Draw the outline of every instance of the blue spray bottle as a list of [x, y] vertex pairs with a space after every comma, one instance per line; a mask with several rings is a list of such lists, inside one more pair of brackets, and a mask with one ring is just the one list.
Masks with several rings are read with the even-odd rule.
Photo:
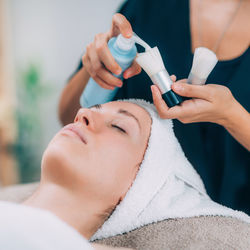
[[[122, 73], [119, 75], [114, 75], [122, 80], [123, 80], [123, 73], [126, 69], [130, 67], [137, 54], [137, 50], [133, 39], [124, 38], [121, 34], [117, 36], [119, 37], [114, 37], [109, 40], [108, 45], [109, 49], [115, 60], [119, 64], [122, 69]], [[113, 100], [119, 88], [115, 86], [114, 90], [109, 90], [103, 88], [99, 85], [91, 78], [90, 78], [80, 98], [80, 102], [81, 106], [87, 108], [94, 105], [98, 104], [102, 104]]]

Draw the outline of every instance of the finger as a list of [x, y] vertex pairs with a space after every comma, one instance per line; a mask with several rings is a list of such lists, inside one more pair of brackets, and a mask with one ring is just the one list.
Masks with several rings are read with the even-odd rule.
[[175, 80], [177, 79], [175, 75], [171, 75], [170, 77], [173, 82], [177, 81]]
[[168, 118], [168, 111], [169, 109], [167, 105], [163, 99], [162, 98], [161, 93], [157, 86], [153, 85], [151, 85], [151, 88], [153, 100], [155, 106], [160, 117], [165, 119]]
[[109, 85], [114, 86], [121, 87], [123, 82], [118, 78], [114, 76], [104, 68], [100, 61], [96, 52], [92, 45], [93, 44], [91, 44], [87, 46], [87, 52], [89, 56], [91, 67], [94, 74], [95, 72], [95, 75], [98, 75], [103, 81], [108, 83]]
[[188, 79], [186, 78], [179, 80], [180, 82], [187, 83]]
[[94, 71], [90, 62], [90, 58], [86, 54], [83, 56], [83, 60], [84, 66], [90, 75], [90, 77], [92, 77], [95, 81], [97, 83], [103, 88], [113, 90], [114, 88], [115, 87], [109, 84], [103, 80], [98, 76], [97, 75], [95, 71]]
[[91, 44], [90, 44], [86, 47], [87, 55], [88, 55], [91, 67], [91, 70], [93, 70], [93, 74], [95, 74], [96, 76], [97, 73], [103, 66], [99, 59], [99, 58], [93, 45]]
[[135, 61], [133, 61], [132, 65], [126, 70], [124, 72], [123, 77], [126, 79], [136, 75], [140, 73], [141, 72], [141, 68], [139, 64]]
[[194, 85], [185, 83], [181, 81], [178, 81], [173, 84], [172, 83], [172, 88], [174, 91], [176, 93], [182, 96], [189, 97], [197, 98], [206, 100], [210, 101], [210, 96], [211, 94], [209, 90], [206, 85]]
[[194, 113], [192, 107], [190, 110], [190, 102], [194, 101], [192, 100], [188, 100], [186, 101], [185, 101], [179, 105], [177, 105], [173, 107], [168, 110], [168, 114], [167, 115], [169, 119], [182, 119], [184, 117], [192, 117], [193, 113]]
[[115, 74], [120, 74], [122, 70], [121, 68], [115, 60], [110, 51], [107, 44], [107, 39], [105, 34], [97, 34], [95, 38], [95, 48], [100, 61], [103, 63], [108, 70]]
[[120, 32], [124, 37], [129, 38], [133, 35], [133, 33], [131, 25], [124, 15], [120, 14], [121, 13], [117, 13], [113, 16], [112, 21], [111, 36], [117, 36]]
[[[179, 105], [169, 108], [168, 107], [164, 100], [162, 98], [161, 93], [157, 86], [153, 85], [151, 87], [153, 98], [154, 103], [158, 112], [160, 117], [164, 119], [177, 119], [182, 118], [182, 117], [187, 115], [188, 112], [187, 111], [185, 105]], [[188, 100], [191, 101], [193, 100]]]
[[89, 56], [86, 54], [82, 57], [82, 63], [83, 61], [84, 69], [85, 67], [87, 71], [92, 78], [96, 75], [95, 71], [92, 69]]
[[101, 87], [105, 89], [114, 90], [114, 86], [112, 86], [106, 82], [102, 80], [99, 76], [95, 75], [97, 76], [92, 77], [96, 83], [98, 83]]
[[116, 77], [109, 72], [103, 67], [102, 68], [101, 67], [97, 73], [97, 76], [105, 82], [106, 82], [110, 85], [114, 87], [121, 87], [123, 83], [120, 79]]

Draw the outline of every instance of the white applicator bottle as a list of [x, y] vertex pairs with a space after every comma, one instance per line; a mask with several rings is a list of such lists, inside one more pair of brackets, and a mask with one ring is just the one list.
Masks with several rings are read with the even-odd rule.
[[204, 85], [209, 75], [214, 68], [218, 61], [216, 54], [212, 51], [207, 48], [203, 47], [200, 47], [195, 49], [193, 61], [191, 70], [188, 77], [188, 83], [198, 85]]
[[136, 58], [136, 62], [140, 65], [149, 76], [154, 84], [158, 86], [161, 92], [162, 96], [162, 97], [168, 106], [169, 108], [179, 104], [183, 101], [182, 97], [181, 97], [172, 91], [171, 86], [173, 83], [166, 69], [165, 68], [161, 55], [157, 47], [153, 47], [155, 48], [146, 49], [146, 52], [140, 53], [138, 54]]

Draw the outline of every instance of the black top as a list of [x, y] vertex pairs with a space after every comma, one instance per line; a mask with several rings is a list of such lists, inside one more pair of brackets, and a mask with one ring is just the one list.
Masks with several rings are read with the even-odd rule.
[[[177, 120], [174, 120], [174, 131], [187, 157], [199, 174], [203, 180], [208, 193], [212, 199], [222, 204], [232, 208], [244, 211], [250, 215], [250, 153], [233, 138], [223, 127], [216, 124], [208, 123], [183, 124]], [[127, 17], [136, 33], [151, 46], [158, 46], [167, 70], [171, 74], [175, 74], [178, 79], [187, 78], [192, 64], [193, 56], [191, 48], [191, 41], [189, 9], [189, 1], [185, 0], [129, 0], [124, 3], [119, 12]], [[241, 56], [235, 59], [227, 61], [219, 61], [215, 68], [206, 82], [225, 85], [231, 90], [235, 98], [242, 104], [244, 108], [250, 111], [250, 49], [248, 48]], [[152, 96], [150, 88], [152, 82], [144, 71], [140, 74], [124, 81], [123, 87], [117, 93], [115, 100], [126, 98], [141, 98], [152, 102]], [[138, 47], [139, 52], [144, 51], [142, 48]]]

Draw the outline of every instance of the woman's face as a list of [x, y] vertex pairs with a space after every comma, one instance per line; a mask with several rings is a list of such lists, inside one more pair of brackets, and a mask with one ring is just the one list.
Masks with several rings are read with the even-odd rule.
[[144, 109], [137, 105], [127, 102], [112, 102], [102, 105], [93, 107], [89, 109], [80, 109], [73, 123], [66, 126], [57, 133], [48, 146], [44, 154], [42, 164], [42, 176], [41, 181], [56, 183], [73, 190], [81, 195], [88, 195], [97, 199], [105, 200], [109, 203], [115, 204], [125, 196], [135, 177], [144, 155], [146, 149], [151, 127], [151, 119], [148, 113]]

